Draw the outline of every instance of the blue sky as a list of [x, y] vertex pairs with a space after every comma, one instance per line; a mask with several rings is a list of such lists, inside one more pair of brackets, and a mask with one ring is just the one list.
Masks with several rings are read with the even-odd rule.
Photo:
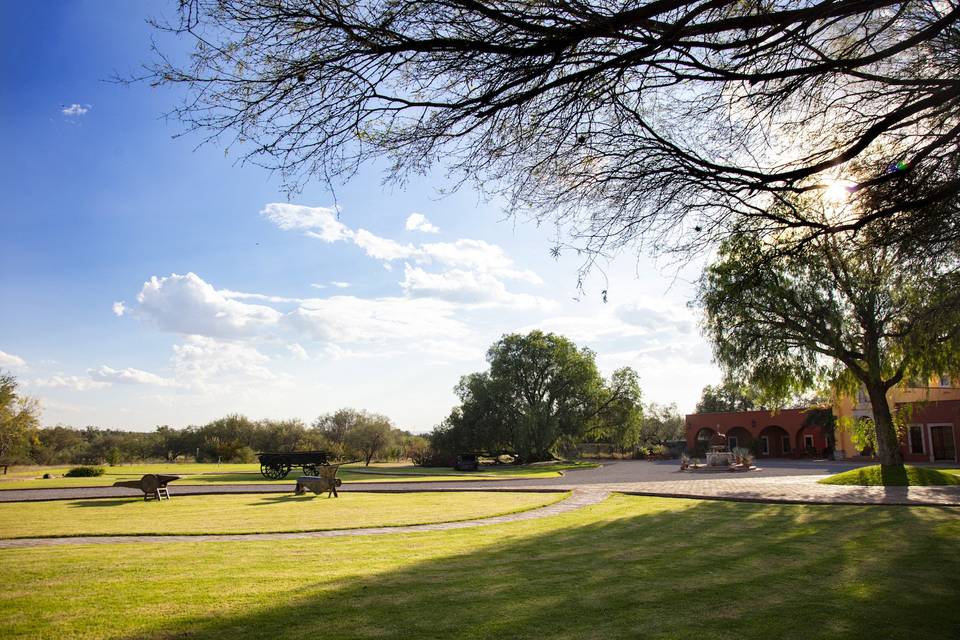
[[[582, 293], [577, 291], [577, 256], [549, 257], [551, 229], [505, 218], [497, 203], [484, 203], [469, 189], [441, 199], [442, 173], [411, 181], [402, 189], [382, 186], [382, 168], [370, 167], [338, 191], [339, 217], [332, 196], [318, 183], [289, 200], [278, 179], [260, 168], [239, 165], [221, 146], [199, 146], [199, 136], [174, 137], [183, 127], [162, 117], [180, 98], [176, 90], [108, 82], [115, 73], [129, 74], [150, 57], [151, 31], [144, 19], [173, 5], [105, 1], [2, 4], [0, 69], [5, 80], [0, 108], [2, 227], [0, 250], [0, 367], [16, 374], [28, 394], [41, 398], [45, 422], [146, 429], [158, 424], [194, 425], [236, 410], [254, 417], [312, 417], [345, 405], [387, 413], [401, 427], [424, 432], [441, 420], [456, 402], [452, 389], [460, 375], [483, 368], [485, 348], [503, 333], [541, 328], [562, 333], [595, 350], [604, 374], [626, 364], [639, 370], [645, 398], [691, 411], [702, 386], [720, 377], [687, 306], [698, 264], [681, 271], [626, 254], [592, 272]], [[187, 43], [158, 39], [165, 52], [182, 52]], [[599, 299], [603, 288], [610, 289], [608, 304]]]

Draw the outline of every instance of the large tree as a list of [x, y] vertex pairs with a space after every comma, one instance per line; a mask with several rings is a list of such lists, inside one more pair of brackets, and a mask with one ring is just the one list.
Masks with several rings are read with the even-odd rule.
[[801, 251], [783, 252], [778, 246], [747, 233], [726, 241], [702, 280], [698, 299], [705, 312], [705, 331], [714, 344], [716, 358], [730, 374], [760, 391], [762, 399], [781, 404], [795, 395], [825, 382], [844, 394], [863, 387], [872, 404], [880, 461], [885, 465], [903, 464], [887, 391], [910, 377], [960, 371], [960, 265], [956, 251], [935, 256], [899, 253], [891, 248], [869, 249], [839, 235], [818, 238]]
[[18, 383], [14, 376], [0, 371], [0, 465], [5, 466], [26, 457], [31, 435], [35, 432], [39, 424], [39, 405], [36, 400], [22, 395], [18, 392]]
[[515, 334], [505, 335], [487, 351], [488, 371], [464, 376], [456, 389], [462, 403], [434, 433], [433, 442], [437, 450], [513, 450], [525, 462], [552, 459], [555, 446], [563, 438], [579, 438], [592, 431], [630, 439], [630, 433], [642, 411], [639, 406], [639, 389], [635, 373], [628, 369], [618, 370], [606, 385], [597, 369], [593, 352], [577, 346], [565, 337], [536, 330], [525, 335]]
[[701, 397], [696, 406], [696, 412], [701, 413], [739, 411], [754, 410], [755, 405], [752, 395], [745, 386], [736, 381], [732, 380], [728, 377], [716, 385], [706, 385], [702, 390]]
[[[959, 0], [553, 0], [549, 2], [450, 0], [179, 0], [179, 19], [158, 26], [194, 40], [190, 60], [162, 57], [145, 73], [154, 83], [186, 85], [188, 97], [174, 115], [209, 139], [218, 139], [248, 160], [279, 170], [293, 189], [305, 179], [345, 180], [366, 160], [387, 157], [396, 180], [442, 161], [457, 176], [504, 194], [515, 208], [558, 221], [580, 245], [599, 252], [642, 238], [662, 247], [698, 248], [748, 224], [759, 230], [795, 229], [794, 241], [804, 242], [823, 233], [861, 229], [879, 218], [904, 222], [890, 228], [910, 237], [926, 231], [926, 238], [958, 237], [956, 207], [935, 207], [960, 191], [960, 79], [956, 72], [960, 43]], [[896, 197], [877, 209], [851, 208], [848, 215], [822, 218], [801, 207], [771, 207], [803, 192], [848, 187], [856, 200], [893, 184]]]

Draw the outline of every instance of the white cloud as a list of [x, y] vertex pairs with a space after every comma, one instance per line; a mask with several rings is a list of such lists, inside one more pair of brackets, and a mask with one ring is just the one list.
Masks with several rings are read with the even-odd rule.
[[461, 339], [471, 334], [466, 325], [454, 318], [455, 307], [446, 302], [432, 299], [386, 298], [365, 299], [349, 296], [336, 296], [331, 298], [308, 300], [288, 316], [289, 323], [298, 330], [305, 332], [313, 338], [339, 344], [346, 343], [374, 343], [395, 342], [408, 349], [417, 349], [416, 341], [431, 339]]
[[430, 273], [419, 267], [411, 266], [408, 262], [404, 270], [404, 279], [400, 284], [405, 293], [411, 297], [424, 297], [471, 304], [496, 304], [515, 307], [550, 307], [551, 301], [525, 294], [517, 294], [509, 292], [503, 282], [490, 273], [457, 269], [452, 269], [437, 273]]
[[403, 245], [393, 240], [378, 236], [364, 229], [359, 229], [354, 235], [353, 239], [355, 244], [363, 249], [367, 255], [375, 259], [389, 261], [409, 258], [418, 255], [418, 249], [411, 244]]
[[0, 351], [0, 367], [25, 367], [26, 363], [24, 359], [16, 355]]
[[291, 343], [286, 345], [287, 350], [291, 353], [294, 358], [298, 360], [308, 360], [309, 357], [305, 349], [298, 343]]
[[342, 289], [347, 288], [351, 286], [349, 282], [339, 281], [331, 281], [330, 284], [331, 286]]
[[78, 117], [84, 115], [91, 109], [91, 105], [82, 105], [78, 103], [74, 103], [61, 109], [62, 114], [69, 117]]
[[409, 231], [418, 231], [426, 233], [438, 233], [440, 228], [430, 223], [428, 219], [423, 214], [417, 213], [412, 213], [406, 220], [405, 225], [405, 229]]
[[691, 333], [693, 326], [689, 312], [681, 313], [654, 308], [637, 304], [627, 304], [616, 307], [616, 314], [620, 319], [629, 324], [651, 331], [677, 331], [683, 333]]
[[349, 239], [353, 237], [353, 232], [338, 220], [336, 210], [324, 207], [310, 207], [285, 203], [268, 203], [260, 213], [283, 230], [304, 230], [308, 236], [316, 238], [328, 243]]
[[112, 312], [118, 317], [122, 317], [127, 310], [124, 301], [117, 301], [112, 304]]
[[192, 272], [185, 275], [172, 274], [171, 276], [159, 278], [155, 276], [145, 283], [137, 298], [142, 314], [152, 319], [161, 329], [178, 333], [225, 337], [251, 334], [268, 327], [275, 326], [282, 316], [280, 312], [270, 306], [244, 303], [232, 298], [239, 296], [236, 292], [219, 291]]
[[173, 346], [174, 354], [172, 360], [178, 382], [198, 388], [229, 389], [235, 382], [274, 380], [278, 377], [265, 366], [269, 358], [254, 347], [240, 342], [220, 340], [205, 336], [193, 335], [186, 338], [185, 343]]
[[83, 391], [106, 388], [111, 384], [107, 382], [97, 381], [86, 377], [59, 375], [55, 375], [45, 378], [36, 378], [29, 381], [31, 385], [46, 388], [66, 388], [79, 391]]
[[95, 369], [87, 370], [91, 379], [98, 382], [127, 384], [134, 385], [174, 386], [174, 381], [143, 370], [132, 368], [114, 369], [106, 365], [103, 365]]
[[531, 270], [515, 270], [513, 261], [501, 247], [481, 240], [459, 239], [452, 243], [430, 243], [421, 245], [419, 253], [421, 259], [438, 262], [450, 267], [468, 269], [489, 273], [499, 277], [527, 282], [533, 284], [542, 284], [542, 279]]
[[309, 285], [313, 288], [318, 289], [326, 289], [328, 285], [317, 283], [312, 283]]

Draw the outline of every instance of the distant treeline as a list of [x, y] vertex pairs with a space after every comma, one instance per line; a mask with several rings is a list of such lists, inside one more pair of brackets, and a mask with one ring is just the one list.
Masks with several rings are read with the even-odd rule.
[[422, 462], [429, 447], [428, 439], [394, 427], [387, 417], [361, 410], [342, 409], [333, 413], [322, 415], [309, 425], [300, 420], [252, 420], [242, 415], [232, 414], [201, 426], [191, 426], [181, 429], [161, 425], [150, 432], [143, 432], [87, 427], [82, 429], [60, 426], [35, 429], [18, 450], [8, 457], [9, 463], [34, 464], [116, 464], [146, 461], [253, 462], [260, 451], [326, 450], [345, 460], [395, 460], [411, 458]]

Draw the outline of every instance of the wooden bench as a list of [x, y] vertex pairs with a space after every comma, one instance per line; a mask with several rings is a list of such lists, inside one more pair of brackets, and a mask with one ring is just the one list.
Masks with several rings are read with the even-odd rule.
[[338, 497], [337, 488], [342, 485], [342, 480], [335, 477], [340, 465], [321, 466], [318, 470], [318, 475], [304, 476], [298, 477], [295, 491], [295, 495], [304, 495], [308, 490], [317, 495], [326, 492], [329, 496]]

